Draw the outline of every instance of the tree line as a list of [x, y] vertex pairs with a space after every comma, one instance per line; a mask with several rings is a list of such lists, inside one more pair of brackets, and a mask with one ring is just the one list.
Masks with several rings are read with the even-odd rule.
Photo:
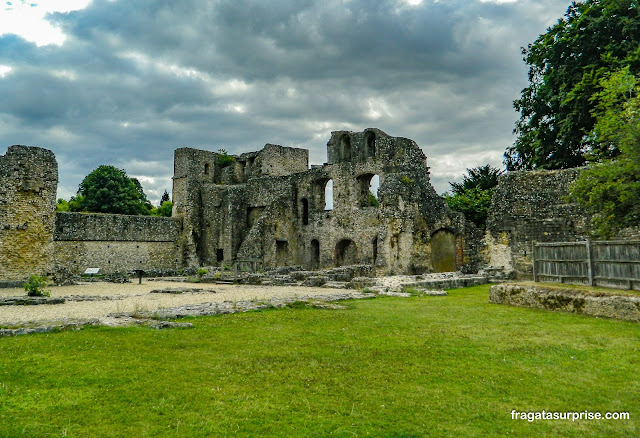
[[153, 206], [147, 198], [139, 181], [135, 178], [129, 177], [124, 170], [108, 165], [101, 165], [86, 176], [80, 184], [76, 195], [69, 200], [57, 199], [57, 211], [87, 212], [102, 213], [136, 215], [171, 216], [172, 204], [166, 189], [158, 206]]
[[[636, 0], [588, 0], [581, 2], [572, 2], [563, 17], [522, 51], [525, 63], [529, 66], [528, 77], [529, 83], [514, 102], [514, 107], [521, 115], [515, 126], [516, 141], [504, 151], [505, 171], [570, 168], [588, 165], [571, 188], [567, 201], [579, 203], [593, 216], [594, 235], [608, 239], [625, 227], [640, 225], [640, 3]], [[445, 196], [449, 205], [483, 227], [493, 188], [480, 190], [473, 182], [487, 177], [480, 171], [487, 166], [468, 170], [463, 183], [451, 183], [453, 193]]]

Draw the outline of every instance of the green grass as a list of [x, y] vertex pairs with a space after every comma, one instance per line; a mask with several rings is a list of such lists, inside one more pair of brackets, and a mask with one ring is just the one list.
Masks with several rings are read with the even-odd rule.
[[[0, 339], [0, 436], [146, 437], [253, 436], [419, 437], [428, 436], [640, 436], [640, 324], [488, 304], [488, 285], [451, 291], [448, 297], [381, 298], [348, 302], [346, 310], [326, 310], [295, 306], [277, 310], [190, 319], [196, 328], [155, 331], [147, 328], [100, 328]], [[511, 410], [526, 411], [630, 411], [631, 420], [528, 421], [511, 419]]]

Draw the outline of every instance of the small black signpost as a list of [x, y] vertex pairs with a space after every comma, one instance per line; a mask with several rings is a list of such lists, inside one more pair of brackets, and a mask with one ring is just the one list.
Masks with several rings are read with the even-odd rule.
[[134, 271], [137, 275], [139, 280], [139, 284], [141, 284], [143, 274], [145, 273], [144, 270], [140, 269], [135, 269]]

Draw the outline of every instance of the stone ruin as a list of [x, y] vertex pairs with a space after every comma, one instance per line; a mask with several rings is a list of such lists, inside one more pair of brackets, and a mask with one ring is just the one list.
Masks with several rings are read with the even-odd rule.
[[[183, 258], [188, 266], [231, 264], [240, 262], [255, 263], [267, 269], [294, 265], [314, 269], [360, 264], [372, 265], [379, 274], [390, 274], [456, 271], [469, 262], [465, 244], [465, 220], [461, 214], [451, 211], [429, 182], [429, 171], [424, 154], [415, 142], [406, 138], [392, 137], [377, 129], [358, 132], [334, 131], [327, 145], [328, 163], [308, 169], [308, 150], [268, 144], [260, 151], [235, 156], [235, 161], [223, 160], [220, 153], [184, 148], [175, 151], [175, 169], [173, 189], [174, 216], [183, 220]], [[370, 184], [376, 176], [380, 179], [377, 200], [370, 195]]]
[[[511, 172], [501, 177], [495, 194], [486, 230], [479, 230], [461, 214], [451, 210], [430, 184], [426, 156], [411, 139], [390, 136], [372, 127], [361, 132], [335, 131], [327, 144], [327, 164], [309, 166], [308, 150], [268, 144], [260, 151], [231, 156], [221, 153], [182, 147], [175, 151], [173, 186], [174, 211], [171, 218], [77, 213], [56, 213], [57, 163], [52, 152], [41, 148], [13, 145], [0, 159], [0, 280], [23, 280], [32, 274], [81, 273], [87, 268], [100, 267], [103, 274], [137, 270], [159, 273], [208, 266], [231, 269], [243, 266], [252, 270], [286, 269], [319, 270], [356, 265], [367, 267], [355, 271], [372, 275], [409, 274], [460, 271], [471, 274], [482, 270], [490, 278], [531, 275], [531, 242], [584, 239], [589, 233], [588, 218], [578, 207], [564, 201], [569, 186], [581, 170], [529, 172]], [[377, 198], [372, 192], [372, 180], [378, 183]]]

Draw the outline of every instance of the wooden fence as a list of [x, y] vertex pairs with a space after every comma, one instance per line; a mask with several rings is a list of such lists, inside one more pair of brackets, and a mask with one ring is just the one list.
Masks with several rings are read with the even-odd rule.
[[640, 241], [592, 241], [588, 240], [577, 242], [534, 243], [532, 256], [533, 262], [533, 275], [534, 281], [543, 281], [573, 283], [631, 289], [640, 288]]

